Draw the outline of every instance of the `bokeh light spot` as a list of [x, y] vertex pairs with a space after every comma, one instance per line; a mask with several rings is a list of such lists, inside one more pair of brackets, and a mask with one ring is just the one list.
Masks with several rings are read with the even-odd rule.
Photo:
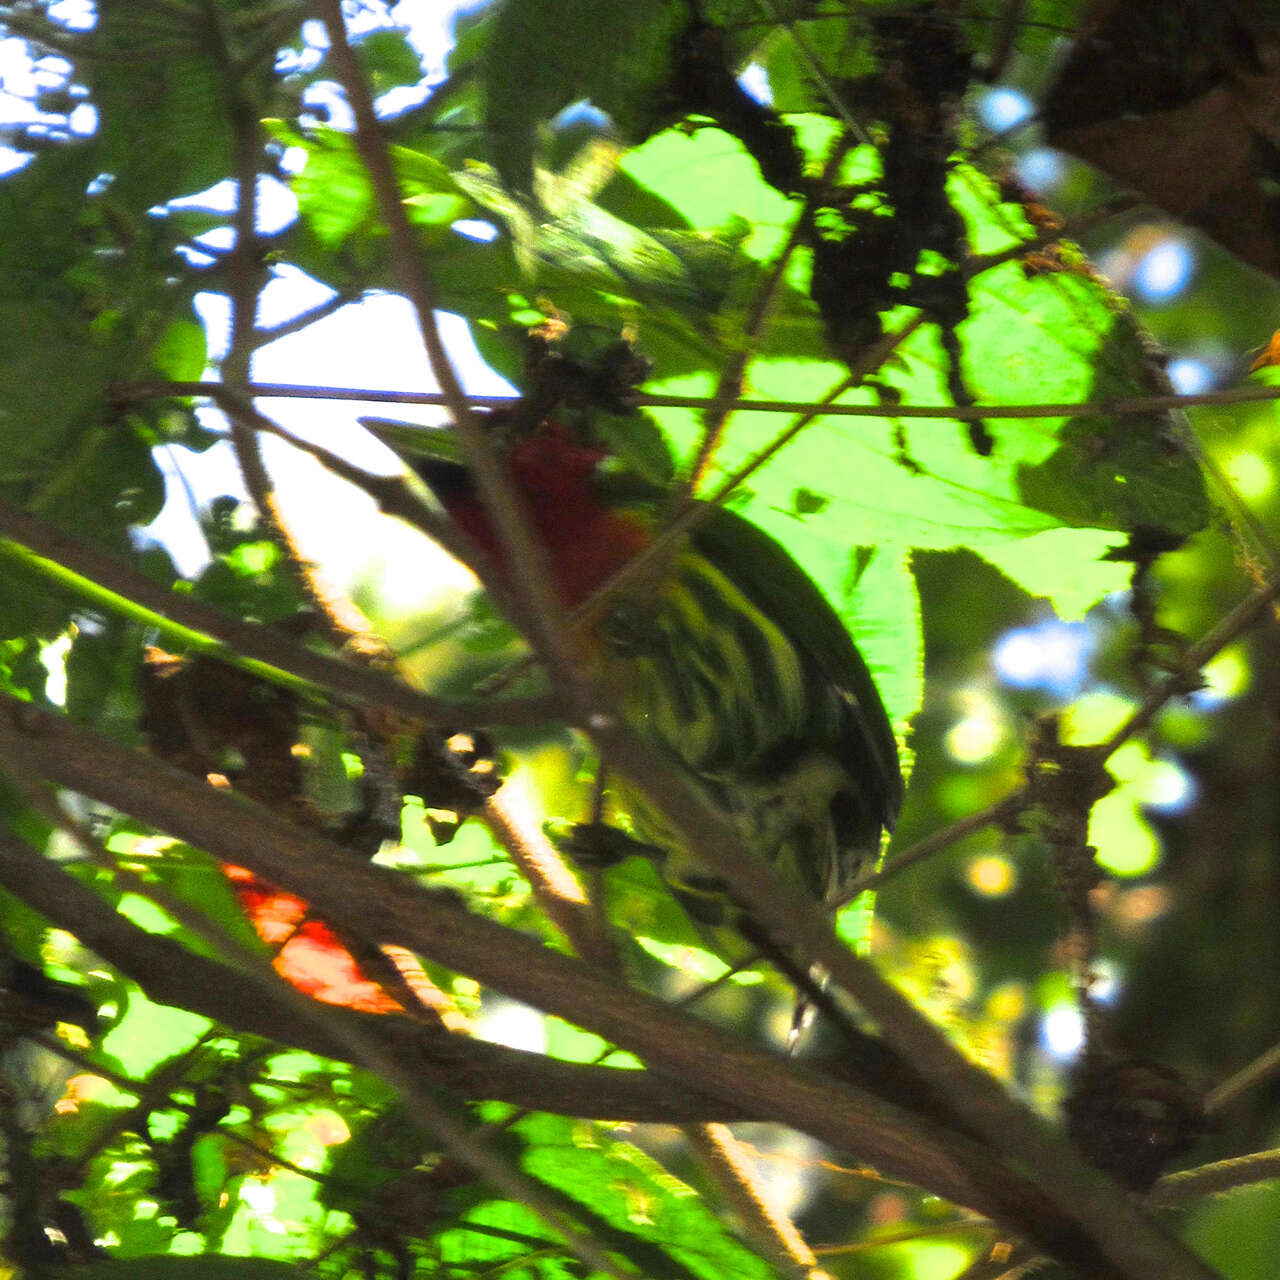
[[1154, 303], [1172, 300], [1182, 292], [1190, 281], [1196, 265], [1195, 256], [1189, 244], [1183, 239], [1170, 236], [1159, 240], [1138, 262], [1132, 277], [1132, 287], [1143, 300]]
[[1003, 131], [1016, 127], [1028, 119], [1034, 111], [1032, 102], [1027, 95], [1019, 90], [1007, 87], [998, 87], [985, 94], [979, 103], [978, 112], [983, 123], [992, 130]]
[[1043, 1017], [1040, 1030], [1041, 1045], [1049, 1057], [1058, 1062], [1063, 1063], [1073, 1060], [1083, 1048], [1085, 1032], [1083, 1018], [1079, 1009], [1073, 1003], [1062, 1003], [1051, 1008]]
[[1028, 1003], [1027, 990], [1021, 982], [1009, 981], [1000, 984], [993, 989], [987, 997], [986, 1010], [989, 1016], [998, 1022], [1010, 1023], [1022, 1018], [1026, 1014]]
[[1201, 671], [1206, 686], [1190, 695], [1193, 704], [1202, 710], [1211, 710], [1238, 696], [1248, 688], [1251, 678], [1247, 657], [1237, 645], [1225, 650], [1205, 666]]
[[1132, 877], [1147, 874], [1158, 864], [1160, 856], [1160, 847], [1156, 835], [1138, 811], [1134, 798], [1121, 788], [1105, 796], [1094, 805], [1090, 815], [1088, 841], [1097, 848], [1097, 863], [1115, 876]]
[[1170, 362], [1166, 371], [1172, 385], [1178, 393], [1186, 395], [1200, 394], [1211, 389], [1215, 381], [1213, 369], [1205, 361], [1188, 357], [1183, 357]]
[[467, 238], [481, 242], [490, 242], [498, 237], [498, 229], [492, 223], [482, 219], [474, 219], [468, 218], [455, 221], [452, 225], [453, 231]]
[[1062, 181], [1065, 175], [1065, 165], [1062, 155], [1054, 149], [1043, 147], [1029, 149], [1016, 160], [1015, 168], [1018, 179], [1033, 191], [1042, 193], [1050, 191]]
[[1062, 717], [1062, 735], [1064, 740], [1074, 745], [1081, 745], [1098, 741], [1110, 735], [1132, 714], [1135, 704], [1130, 700], [1110, 691], [1097, 689], [1078, 699], [1064, 710]]
[[744, 91], [758, 102], [767, 106], [772, 105], [773, 97], [766, 70], [761, 64], [753, 62], [746, 67], [738, 78], [738, 83]]
[[1162, 757], [1151, 762], [1142, 780], [1142, 802], [1148, 808], [1168, 815], [1183, 812], [1192, 806], [1197, 798], [1198, 790], [1195, 780], [1177, 761]]
[[1003, 725], [993, 715], [969, 715], [952, 726], [945, 737], [945, 749], [951, 758], [961, 764], [976, 765], [990, 759], [1000, 747], [1005, 737]]
[[1125, 891], [1117, 900], [1111, 915], [1117, 924], [1126, 928], [1139, 928], [1157, 919], [1167, 911], [1170, 905], [1170, 894], [1167, 887], [1158, 885], [1141, 885]]
[[1062, 622], [1056, 618], [1035, 625], [1011, 629], [1000, 637], [993, 652], [993, 663], [997, 676], [1007, 685], [1017, 688], [1038, 688], [1059, 697], [1068, 698], [1077, 693], [1085, 678], [1094, 643], [1090, 627], [1084, 622]]
[[973, 858], [966, 869], [966, 879], [969, 886], [978, 895], [989, 898], [998, 898], [1006, 896], [1013, 890], [1017, 882], [1016, 869], [1006, 856], [994, 854]]

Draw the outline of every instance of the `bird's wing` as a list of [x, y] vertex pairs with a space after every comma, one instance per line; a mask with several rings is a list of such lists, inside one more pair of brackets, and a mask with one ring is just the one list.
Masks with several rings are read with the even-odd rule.
[[745, 518], [720, 507], [692, 531], [691, 540], [697, 550], [711, 559], [761, 611], [781, 625], [796, 647], [836, 691], [843, 705], [841, 745], [861, 770], [870, 770], [878, 785], [873, 787], [884, 825], [891, 828], [900, 806], [903, 788], [896, 739], [870, 671], [845, 626], [824, 595], [778, 542]]

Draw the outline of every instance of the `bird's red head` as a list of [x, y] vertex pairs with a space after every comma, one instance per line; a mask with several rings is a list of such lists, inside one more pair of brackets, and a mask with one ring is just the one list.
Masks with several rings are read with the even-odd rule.
[[[580, 444], [564, 424], [546, 421], [535, 432], [515, 440], [504, 452], [508, 469], [527, 510], [534, 531], [549, 553], [553, 574], [562, 601], [569, 609], [583, 602], [651, 540], [651, 526], [636, 512], [608, 506], [593, 482], [599, 465], [609, 454], [602, 447]], [[508, 568], [494, 524], [467, 471], [456, 464], [429, 460], [416, 467], [452, 518], [504, 571]]]

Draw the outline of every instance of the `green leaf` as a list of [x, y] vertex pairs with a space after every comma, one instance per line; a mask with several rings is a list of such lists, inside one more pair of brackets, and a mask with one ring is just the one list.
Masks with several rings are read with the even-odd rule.
[[533, 192], [533, 159], [538, 125], [572, 102], [585, 97], [626, 125], [647, 104], [665, 77], [672, 39], [684, 17], [682, 6], [666, 0], [640, 5], [627, 0], [500, 0], [493, 11], [492, 28], [479, 65], [485, 97], [485, 120], [497, 169], [511, 189], [525, 197]]
[[306, 223], [321, 249], [333, 250], [359, 232], [362, 236], [383, 235], [379, 227], [375, 232], [374, 197], [370, 182], [349, 135], [321, 126], [305, 135], [280, 121], [267, 121], [266, 126], [281, 143], [306, 149], [306, 162], [292, 178], [290, 186], [298, 202], [299, 217]]
[[515, 1128], [525, 1144], [522, 1164], [525, 1172], [589, 1210], [598, 1227], [619, 1235], [619, 1246], [655, 1280], [664, 1277], [704, 1277], [708, 1280], [773, 1280], [775, 1271], [731, 1236], [693, 1189], [676, 1179], [640, 1149], [593, 1124], [539, 1114], [522, 1121]]
[[[1209, 504], [1202, 473], [1185, 444], [1187, 427], [1180, 415], [1155, 413], [1125, 416], [1083, 415], [1069, 419], [1060, 430], [1058, 449], [1041, 463], [1022, 467], [1018, 479], [1020, 495], [1027, 503], [1056, 516], [1065, 525], [1111, 527], [1127, 531], [1148, 527], [1174, 534], [1188, 534], [1203, 528], [1209, 517]], [[1161, 394], [1163, 386], [1141, 376], [1152, 360], [1129, 313], [1121, 312], [1096, 354], [1097, 375], [1084, 400], [1098, 402], [1135, 393]]]
[[[826, 83], [845, 82], [870, 73], [875, 69], [873, 55], [848, 20], [847, 11], [839, 0], [803, 7], [802, 19], [794, 24], [795, 35], [778, 28], [770, 30], [753, 56], [765, 67], [775, 109], [782, 113], [827, 109], [827, 104], [821, 84], [815, 75], [814, 63]], [[824, 9], [832, 16], [821, 16]]]
[[38, 298], [67, 306], [70, 311], [75, 292], [63, 275], [84, 252], [83, 233], [87, 188], [97, 171], [94, 154], [88, 146], [78, 145], [47, 152], [37, 157], [26, 169], [0, 180], [0, 296], [32, 301]]
[[[146, 23], [138, 22], [137, 6], [128, 0], [103, 0], [98, 6], [98, 25], [91, 37], [91, 48], [107, 56], [87, 58], [83, 70], [101, 119], [94, 143], [100, 171], [111, 175], [111, 196], [139, 215], [170, 199], [203, 191], [227, 176], [232, 167], [228, 99], [237, 91], [230, 66], [219, 65], [206, 21], [179, 8], [150, 7]], [[148, 145], [138, 146], [139, 137], [146, 137]]]
[[0, 293], [0, 324], [7, 339], [0, 350], [0, 483], [11, 484], [48, 476], [52, 459], [85, 427], [102, 404], [106, 382], [110, 375], [110, 352], [104, 345], [92, 340], [84, 317], [71, 314], [44, 297], [7, 297]]
[[162, 333], [152, 352], [151, 358], [156, 373], [166, 379], [174, 381], [194, 381], [201, 377], [207, 363], [207, 344], [204, 327], [192, 319], [180, 318], [173, 321]]
[[492, 260], [495, 250], [518, 268], [507, 272], [503, 318], [519, 323], [521, 311], [531, 314], [524, 327], [542, 318], [542, 310], [531, 310], [530, 298], [548, 298], [559, 312], [581, 326], [594, 326], [612, 334], [630, 328], [648, 357], [667, 373], [714, 366], [719, 361], [718, 336], [710, 322], [729, 300], [749, 293], [760, 277], [759, 267], [738, 251], [746, 228], [734, 214], [725, 215], [723, 232], [637, 227], [585, 198], [569, 198], [566, 187], [557, 188], [567, 197], [540, 218], [533, 218], [491, 171], [475, 165], [457, 180], [474, 199], [502, 219], [511, 238], [509, 251], [486, 245]]
[[[1034, 594], [1049, 596], [1071, 613], [1125, 583], [1124, 567], [1095, 560], [1105, 546], [1096, 533], [1082, 532], [1074, 550], [1078, 567], [1069, 584], [1012, 550], [1020, 541], [1057, 529], [1068, 506], [1074, 525], [1124, 531], [1143, 525], [1183, 533], [1203, 525], [1208, 510], [1199, 470], [1168, 423], [1129, 419], [1103, 430], [1095, 420], [990, 418], [985, 424], [996, 442], [989, 458], [978, 454], [958, 421], [819, 417], [746, 482], [750, 491], [737, 508], [782, 541], [839, 607], [851, 544], [892, 549], [890, 559], [911, 547], [985, 547]], [[1069, 271], [1027, 279], [1017, 264], [1007, 263], [973, 282], [971, 316], [959, 327], [965, 374], [978, 401], [1011, 404], [1084, 401], [1092, 395], [1142, 394], [1152, 387], [1150, 360], [1123, 308], [1093, 274]], [[623, 167], [686, 216], [712, 225], [745, 208], [758, 227], [745, 252], [769, 252], [758, 219], [791, 217], [791, 207], [761, 181], [746, 153], [714, 130], [692, 136], [659, 135], [627, 156]], [[843, 384], [847, 370], [824, 355], [813, 310], [787, 309], [781, 342], [795, 350], [810, 345], [803, 360], [776, 350], [778, 328], [771, 329], [749, 369], [750, 394], [763, 399], [815, 401]], [[947, 360], [934, 326], [928, 324], [901, 344], [868, 388], [843, 394], [842, 403], [939, 404], [948, 402]], [[1024, 232], [1020, 211], [1001, 205], [992, 185], [971, 170], [960, 170], [950, 190], [970, 226], [971, 239], [986, 253], [1006, 248]], [[715, 458], [715, 484], [770, 447], [788, 425], [789, 416], [739, 413], [732, 418]], [[665, 409], [654, 414], [686, 459], [700, 433], [693, 413]], [[716, 381], [710, 373], [693, 378], [658, 378], [653, 391], [710, 396]], [[1111, 468], [1105, 475], [1081, 467], [1083, 449], [1100, 431]], [[873, 655], [876, 641], [855, 618], [849, 618], [862, 647]], [[675, 175], [695, 170], [711, 178], [682, 191]], [[890, 332], [908, 322], [907, 314], [885, 321]], [[1067, 539], [1054, 545], [1068, 559]], [[801, 129], [810, 143], [820, 134]]]
[[1208, 1264], [1233, 1280], [1269, 1280], [1280, 1243], [1280, 1187], [1272, 1182], [1262, 1185], [1237, 1187], [1230, 1195], [1207, 1199], [1193, 1210], [1186, 1231], [1187, 1242], [1202, 1255]]
[[422, 77], [422, 64], [420, 56], [408, 42], [401, 31], [384, 29], [368, 33], [354, 46], [376, 97], [395, 87], [416, 84]]

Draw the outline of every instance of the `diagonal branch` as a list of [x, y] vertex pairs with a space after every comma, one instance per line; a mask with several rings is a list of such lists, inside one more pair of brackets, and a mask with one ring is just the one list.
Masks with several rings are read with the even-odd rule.
[[[698, 1090], [748, 1114], [763, 1114], [865, 1157], [893, 1177], [908, 1179], [1043, 1239], [1071, 1239], [1071, 1210], [1065, 1214], [979, 1144], [811, 1067], [764, 1052], [512, 930], [466, 912], [453, 894], [428, 892], [403, 875], [359, 860], [331, 842], [294, 827], [275, 814], [211, 788], [171, 767], [107, 743], [58, 716], [0, 693], [0, 752], [20, 754], [30, 772], [119, 808], [224, 860], [238, 863], [308, 899], [319, 913], [339, 924], [348, 920], [378, 935], [377, 942], [401, 945], [512, 997], [591, 1029], [673, 1078], [697, 1082]], [[1124, 1275], [1090, 1251], [1099, 1278]], [[362, 1059], [376, 1071], [388, 1065], [379, 1045], [380, 1063]], [[405, 1063], [399, 1062], [391, 1076], [399, 1083]]]
[[148, 579], [116, 559], [80, 543], [29, 514], [0, 500], [0, 556], [16, 561], [55, 584], [84, 596], [86, 601], [156, 627], [202, 654], [241, 668], [276, 683], [322, 688], [346, 704], [386, 707], [409, 717], [453, 724], [534, 724], [557, 718], [557, 700], [541, 697], [503, 701], [453, 701], [430, 696], [387, 676], [314, 651], [271, 628], [234, 618], [215, 608]]
[[1162, 1205], [1179, 1205], [1196, 1197], [1226, 1192], [1253, 1185], [1259, 1182], [1280, 1180], [1280, 1150], [1272, 1149], [1216, 1162], [1165, 1176], [1158, 1181], [1151, 1193], [1152, 1202]]
[[[1174, 668], [1115, 731], [1099, 747], [1099, 764], [1130, 739], [1145, 730], [1167, 703], [1194, 690], [1200, 669], [1231, 642], [1268, 616], [1280, 595], [1280, 574], [1241, 601], [1204, 636], [1183, 653]], [[983, 809], [958, 820], [926, 836], [888, 859], [885, 866], [852, 885], [842, 901], [850, 901], [860, 893], [878, 888], [916, 864], [988, 826], [1009, 824], [1031, 802], [1026, 790], [1021, 787]]]
[[233, 1030], [270, 1039], [338, 1060], [351, 1061], [348, 1046], [352, 1034], [368, 1038], [419, 1073], [424, 1082], [446, 1084], [469, 1098], [501, 1100], [518, 1106], [562, 1114], [677, 1125], [695, 1119], [764, 1119], [703, 1095], [660, 1073], [571, 1063], [422, 1025], [405, 1018], [362, 1013], [326, 1006], [323, 1020], [302, 1017], [279, 1000], [245, 1000], [245, 978], [238, 969], [187, 950], [170, 938], [145, 931], [120, 914], [82, 882], [11, 835], [0, 830], [0, 883], [140, 986], [155, 1001], [201, 1014]]
[[442, 392], [478, 490], [492, 520], [510, 565], [518, 567], [512, 593], [520, 604], [527, 635], [547, 665], [553, 684], [579, 695], [570, 700], [583, 703], [577, 667], [559, 623], [561, 610], [551, 574], [548, 554], [534, 536], [523, 501], [472, 411], [444, 346], [435, 315], [435, 292], [423, 259], [424, 249], [409, 223], [370, 90], [346, 32], [340, 0], [313, 0], [312, 8], [327, 28], [337, 80], [342, 84], [355, 119], [355, 146], [371, 183], [379, 212], [388, 233], [391, 264], [400, 288], [413, 306], [431, 369]]
[[878, 1025], [881, 1036], [987, 1141], [1027, 1170], [1041, 1192], [1082, 1225], [1120, 1274], [1142, 1279], [1156, 1274], [1171, 1280], [1209, 1280], [1213, 1273], [1155, 1222], [1121, 1198], [1111, 1180], [1090, 1165], [1040, 1119], [1008, 1095], [997, 1081], [966, 1060], [938, 1029], [877, 973], [872, 965], [842, 944], [822, 911], [743, 844], [724, 815], [714, 810], [694, 788], [646, 751], [634, 733], [618, 724], [592, 726], [600, 750], [656, 803], [683, 840], [709, 871], [731, 883], [735, 895], [770, 934], [794, 941], [805, 961], [821, 964]]
[[[682, 491], [675, 499], [676, 504], [695, 495], [721, 438], [734, 401], [741, 397], [747, 366], [765, 326], [783, 278], [794, 254], [802, 242], [811, 210], [809, 197], [798, 212], [787, 238], [763, 282], [736, 340], [738, 345], [723, 369], [706, 414], [701, 441]], [[835, 170], [843, 153], [842, 145], [838, 144], [833, 149], [819, 181], [821, 189]]]

